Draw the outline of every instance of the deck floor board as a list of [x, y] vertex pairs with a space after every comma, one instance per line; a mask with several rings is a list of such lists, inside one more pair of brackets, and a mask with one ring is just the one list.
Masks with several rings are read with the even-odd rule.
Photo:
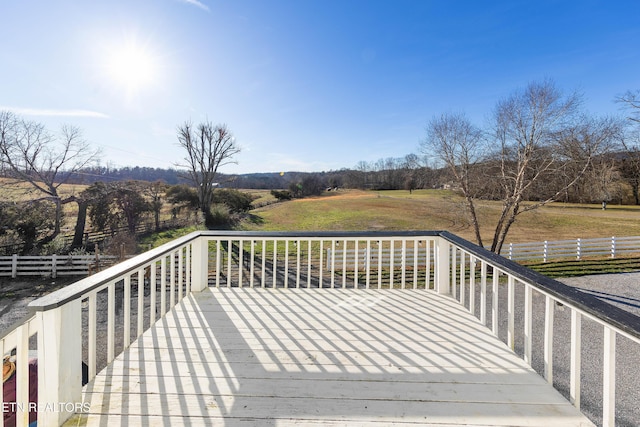
[[184, 299], [84, 388], [84, 400], [91, 403], [89, 412], [73, 416], [68, 425], [223, 425], [227, 426], [262, 425], [417, 425], [584, 426], [593, 424], [465, 310], [451, 299], [426, 290], [282, 289], [212, 288]]

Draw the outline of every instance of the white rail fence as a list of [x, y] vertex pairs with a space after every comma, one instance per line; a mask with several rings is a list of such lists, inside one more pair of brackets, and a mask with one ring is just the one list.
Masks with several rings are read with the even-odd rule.
[[607, 238], [577, 239], [572, 240], [548, 241], [516, 244], [512, 243], [502, 249], [501, 255], [509, 259], [514, 260], [540, 261], [545, 262], [555, 259], [565, 259], [569, 258], [580, 260], [589, 257], [600, 257], [605, 256], [613, 258], [619, 257], [625, 255], [640, 254], [640, 236], [620, 237], [614, 237]]
[[0, 277], [8, 277], [15, 278], [19, 276], [39, 276], [55, 278], [59, 276], [80, 276], [92, 273], [100, 269], [113, 264], [117, 261], [118, 257], [114, 256], [97, 254], [98, 255], [54, 255], [47, 256], [0, 256]]
[[[0, 354], [14, 353], [17, 363], [17, 426], [28, 425], [29, 380], [28, 359], [32, 353], [38, 357], [38, 408], [54, 405], [59, 410], [38, 412], [38, 425], [59, 425], [82, 405], [82, 363], [87, 364], [88, 382], [148, 328], [191, 292], [200, 292], [208, 286], [291, 288], [418, 288], [449, 295], [472, 313], [530, 365], [542, 362], [542, 374], [550, 384], [557, 385], [557, 373], [569, 372], [567, 396], [577, 408], [595, 403], [602, 426], [614, 426], [616, 414], [616, 381], [633, 381], [628, 388], [634, 390], [639, 378], [633, 379], [630, 372], [616, 376], [616, 359], [622, 347], [640, 348], [640, 318], [587, 294], [536, 273], [446, 232], [348, 233], [267, 233], [198, 231], [128, 260], [32, 302], [33, 314], [22, 323], [0, 336]], [[600, 370], [602, 382], [582, 381], [582, 360]], [[566, 330], [568, 337], [560, 343], [569, 347], [570, 358], [557, 354], [558, 340]], [[348, 252], [361, 254], [361, 249], [378, 255], [364, 258], [354, 257], [353, 263], [343, 261]], [[600, 339], [582, 343], [583, 330], [602, 335]], [[335, 257], [337, 247], [346, 251]], [[556, 314], [560, 309], [569, 316]], [[334, 256], [327, 257], [330, 248]]]

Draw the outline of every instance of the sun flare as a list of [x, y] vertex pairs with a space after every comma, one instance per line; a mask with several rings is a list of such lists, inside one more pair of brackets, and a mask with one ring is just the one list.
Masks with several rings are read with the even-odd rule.
[[147, 46], [138, 43], [133, 39], [127, 41], [119, 46], [113, 46], [109, 48], [105, 57], [105, 67], [108, 75], [113, 84], [118, 86], [126, 92], [127, 96], [133, 96], [144, 90], [153, 86], [157, 83], [158, 77], [159, 64], [157, 58]]

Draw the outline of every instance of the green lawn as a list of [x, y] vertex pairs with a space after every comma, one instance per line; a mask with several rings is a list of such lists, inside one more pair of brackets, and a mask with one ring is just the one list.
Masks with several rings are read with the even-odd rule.
[[[241, 229], [249, 230], [298, 231], [322, 231], [425, 230], [447, 230], [464, 238], [474, 241], [474, 232], [467, 215], [464, 200], [453, 192], [440, 190], [418, 190], [411, 194], [407, 191], [368, 191], [346, 190], [320, 197], [289, 201], [266, 206], [252, 211], [253, 219], [242, 224]], [[554, 203], [534, 211], [522, 214], [511, 229], [507, 241], [512, 243], [566, 239], [640, 235], [640, 207], [611, 205], [604, 211], [600, 205], [585, 205]], [[501, 206], [500, 202], [481, 201], [478, 205], [478, 212], [481, 222], [481, 232], [486, 245], [490, 241]]]

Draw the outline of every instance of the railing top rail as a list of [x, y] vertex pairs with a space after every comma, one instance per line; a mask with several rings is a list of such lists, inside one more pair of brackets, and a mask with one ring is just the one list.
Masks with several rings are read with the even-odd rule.
[[[15, 331], [17, 328], [26, 323], [32, 320], [35, 314], [31, 312], [26, 314], [16, 321], [15, 321], [5, 330], [1, 332], [0, 333], [0, 340], [1, 340], [5, 339], [8, 335]], [[4, 355], [0, 354], [0, 357]]]
[[200, 232], [202, 236], [209, 237], [220, 237], [249, 238], [253, 237], [260, 238], [313, 238], [324, 238], [328, 239], [335, 238], [361, 238], [366, 239], [375, 238], [404, 237], [438, 237], [442, 231], [318, 231], [292, 231], [231, 231], [208, 230]]
[[167, 243], [137, 256], [124, 261], [118, 264], [49, 294], [35, 300], [28, 304], [29, 309], [33, 311], [45, 311], [59, 307], [101, 286], [110, 282], [116, 276], [121, 276], [135, 271], [146, 264], [157, 258], [170, 253], [171, 251], [196, 239], [200, 236], [200, 232], [196, 231]]
[[592, 295], [531, 270], [522, 266], [514, 261], [505, 258], [486, 249], [465, 240], [451, 233], [445, 231], [440, 233], [441, 237], [461, 248], [477, 258], [485, 260], [500, 270], [512, 275], [521, 281], [526, 282], [550, 295], [561, 302], [574, 307], [640, 340], [640, 317], [632, 313], [603, 301]]

